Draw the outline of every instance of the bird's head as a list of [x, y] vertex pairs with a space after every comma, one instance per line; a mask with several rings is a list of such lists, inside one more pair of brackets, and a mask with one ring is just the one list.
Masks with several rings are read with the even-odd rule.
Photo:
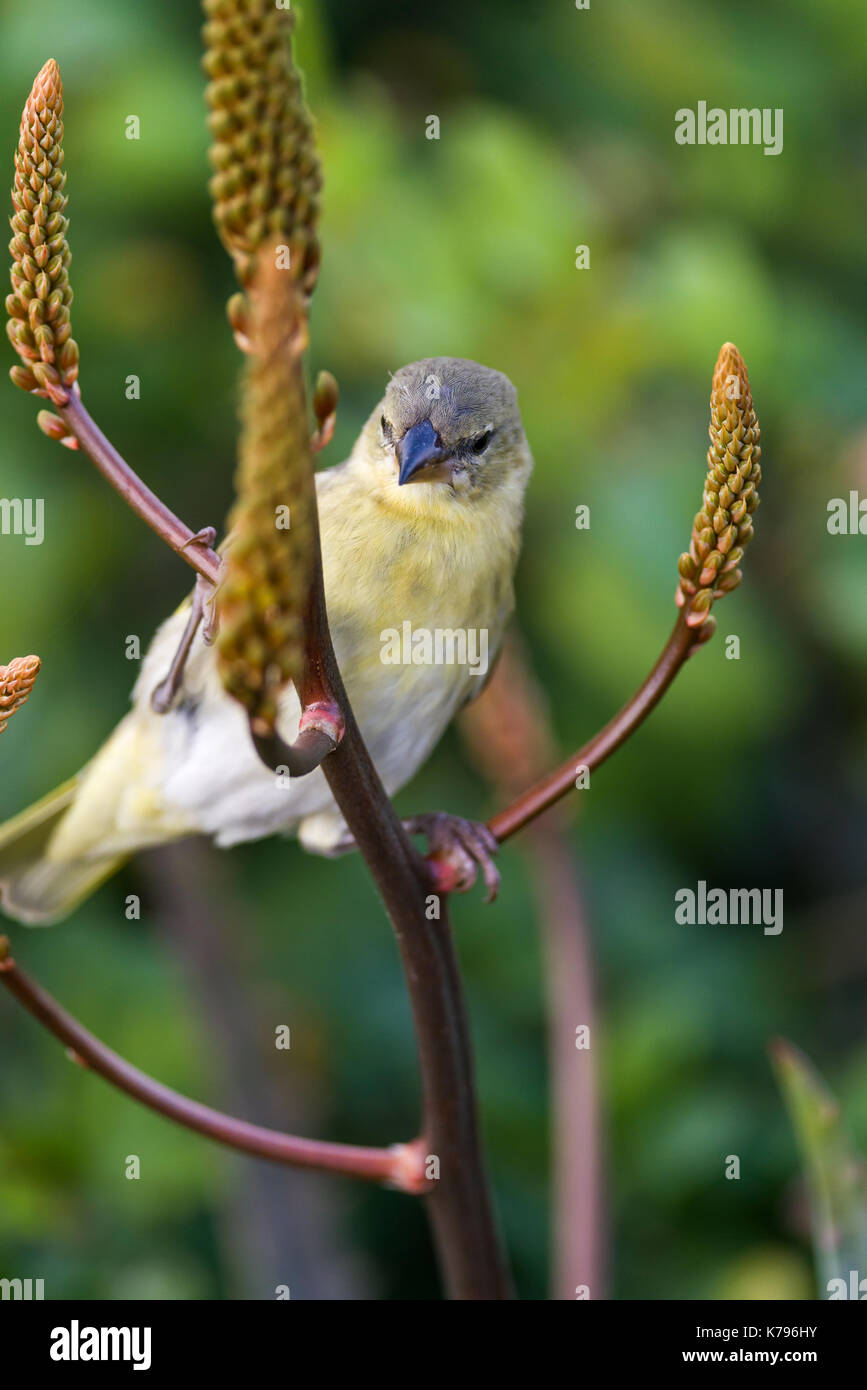
[[533, 463], [521, 420], [516, 390], [504, 374], [468, 360], [439, 357], [412, 363], [393, 374], [382, 400], [369, 419], [360, 439], [358, 463], [365, 469], [381, 498], [403, 512], [458, 517], [464, 508], [522, 498]]

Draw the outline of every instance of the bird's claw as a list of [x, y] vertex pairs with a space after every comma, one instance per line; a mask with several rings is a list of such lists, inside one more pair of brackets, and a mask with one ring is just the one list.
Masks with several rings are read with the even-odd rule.
[[188, 539], [180, 549], [184, 550], [191, 546], [199, 546], [205, 549], [212, 548], [216, 540], [217, 530], [212, 526], [207, 526], [202, 528]]
[[487, 891], [486, 902], [494, 902], [500, 886], [500, 875], [493, 858], [499, 847], [497, 839], [485, 825], [443, 812], [418, 815], [404, 822], [404, 826], [409, 834], [425, 834], [428, 844], [427, 860], [436, 888], [442, 892], [466, 892], [474, 885], [480, 868]]
[[216, 606], [214, 602], [215, 592], [213, 585], [201, 575], [197, 575], [189, 616], [177, 649], [166, 677], [156, 686], [151, 695], [151, 706], [156, 714], [166, 714], [170, 709], [181, 687], [187, 660], [197, 632], [204, 618], [202, 635], [206, 645], [211, 645], [215, 639], [217, 630]]

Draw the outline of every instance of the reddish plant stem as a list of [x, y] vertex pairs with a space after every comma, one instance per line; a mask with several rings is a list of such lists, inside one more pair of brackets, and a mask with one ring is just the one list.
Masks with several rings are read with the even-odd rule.
[[288, 1135], [234, 1118], [190, 1099], [152, 1079], [103, 1044], [57, 1003], [52, 996], [21, 970], [10, 955], [2, 956], [7, 943], [0, 937], [0, 980], [14, 998], [39, 1022], [73, 1052], [74, 1059], [144, 1105], [191, 1130], [242, 1152], [292, 1166], [335, 1172], [375, 1182], [386, 1183], [415, 1194], [427, 1187], [416, 1142], [381, 1149], [322, 1142]]
[[[97, 426], [77, 394], [70, 392], [65, 403], [55, 405], [67, 426], [103, 476], [138, 516], [199, 574], [216, 586], [220, 573], [220, 557], [205, 541], [200, 533], [195, 533], [145, 485]], [[254, 742], [268, 765], [287, 766], [291, 776], [302, 776], [317, 768], [339, 739], [342, 721], [336, 706], [331, 717], [336, 729], [329, 732], [315, 726], [303, 729], [295, 743], [287, 745], [275, 734], [254, 734]], [[308, 703], [334, 704], [331, 694], [322, 682], [317, 662], [311, 660], [309, 651], [307, 666], [312, 675], [302, 696], [306, 711]], [[323, 439], [320, 448], [328, 441]]]
[[[342, 714], [344, 731], [338, 747], [322, 762], [322, 770], [349, 829], [372, 874], [397, 937], [413, 1013], [422, 1083], [423, 1118], [419, 1153], [437, 1160], [438, 1180], [430, 1183], [426, 1202], [448, 1296], [462, 1300], [500, 1300], [514, 1296], [495, 1220], [483, 1158], [478, 1122], [472, 1050], [462, 986], [452, 941], [445, 895], [434, 895], [430, 868], [412, 844], [390, 802], [358, 729], [333, 651], [326, 611], [317, 508], [311, 510], [314, 554], [313, 575], [306, 622], [306, 668], [298, 690], [304, 702], [314, 693], [328, 692]], [[427, 915], [432, 897], [437, 903], [438, 917]]]
[[[549, 1059], [553, 1101], [554, 1199], [555, 1224], [552, 1243], [552, 1284], [554, 1299], [574, 1301], [578, 1286], [586, 1286], [593, 1301], [605, 1298], [606, 1264], [606, 1224], [597, 1064], [599, 1038], [596, 1023], [591, 945], [581, 889], [562, 826], [545, 821], [531, 825], [527, 838], [528, 854], [536, 877], [545, 952], [549, 1014]], [[575, 1028], [587, 1026], [591, 1046], [577, 1049]]]
[[511, 1281], [501, 1247], [484, 1167], [477, 1114], [472, 1051], [465, 1005], [444, 896], [439, 897], [439, 919], [428, 920], [427, 909], [432, 886], [425, 882], [428, 870], [413, 848], [385, 795], [352, 717], [348, 717], [346, 734], [339, 748], [323, 764], [324, 775], [375, 880], [398, 939], [413, 1011], [422, 1080], [423, 1118], [422, 1151], [439, 1159], [440, 1180], [427, 1199], [435, 1242], [449, 1295], [456, 1299], [498, 1300], [512, 1297]]
[[206, 544], [147, 487], [100, 430], [76, 393], [69, 393], [66, 403], [55, 407], [63, 420], [104, 477], [138, 516], [197, 572], [214, 584], [218, 583], [220, 568], [220, 556]]
[[677, 620], [670, 636], [656, 664], [639, 690], [611, 721], [559, 768], [522, 795], [487, 822], [488, 827], [500, 842], [505, 841], [575, 788], [578, 767], [585, 766], [591, 771], [603, 763], [634, 731], [654, 708], [670, 685], [697, 643], [696, 630], [688, 627], [681, 614]]
[[336, 425], [336, 412], [331, 412], [321, 423], [311, 439], [311, 453], [316, 455], [329, 445], [333, 438]]
[[309, 729], [301, 732], [292, 744], [286, 744], [275, 731], [259, 735], [251, 726], [251, 732], [255, 748], [261, 760], [274, 771], [285, 768], [291, 777], [303, 777], [320, 766], [324, 758], [336, 749], [336, 741], [326, 733], [315, 729]]
[[[331, 645], [323, 596], [318, 598], [321, 579], [311, 583], [303, 613], [304, 648], [302, 673], [296, 685], [302, 708], [299, 733], [291, 745], [285, 743], [275, 728], [260, 730], [252, 718], [250, 722], [251, 734], [256, 751], [263, 762], [273, 770], [287, 768], [291, 777], [301, 777], [314, 770], [337, 746], [344, 735], [345, 725], [341, 705], [321, 658], [323, 644]], [[315, 566], [321, 572], [321, 551], [318, 534], [318, 512], [316, 508], [314, 487], [314, 501], [311, 510], [316, 517]]]

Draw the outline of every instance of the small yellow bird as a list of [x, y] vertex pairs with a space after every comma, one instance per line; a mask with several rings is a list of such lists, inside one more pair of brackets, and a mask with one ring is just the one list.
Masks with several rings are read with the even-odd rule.
[[[504, 375], [472, 361], [431, 357], [396, 372], [345, 463], [316, 475], [326, 599], [335, 652], [363, 737], [389, 794], [401, 788], [427, 758], [457, 710], [480, 691], [501, 643], [514, 603], [513, 577], [520, 546], [524, 493], [533, 466], [514, 387]], [[161, 626], [143, 662], [129, 713], [81, 774], [0, 828], [0, 900], [6, 913], [26, 923], [48, 923], [69, 914], [135, 851], [193, 834], [206, 834], [222, 848], [275, 833], [297, 832], [303, 847], [331, 855], [352, 845], [321, 769], [299, 779], [277, 778], [255, 754], [243, 709], [225, 693], [217, 674], [214, 649], [197, 635], [167, 713], [156, 713], [151, 698], [169, 668], [185, 627], [188, 604]], [[289, 743], [298, 733], [301, 705], [291, 684], [282, 695], [277, 728]], [[477, 858], [478, 833], [462, 823], [464, 857]]]

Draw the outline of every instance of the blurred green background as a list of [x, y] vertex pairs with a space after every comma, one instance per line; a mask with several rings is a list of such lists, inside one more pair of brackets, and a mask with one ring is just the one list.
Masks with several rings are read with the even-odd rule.
[[[305, 0], [298, 44], [326, 168], [323, 274], [313, 304], [311, 367], [335, 371], [343, 392], [336, 440], [324, 463], [343, 458], [391, 370], [422, 355], [467, 355], [502, 369], [517, 383], [534, 457], [517, 613], [564, 755], [604, 722], [643, 679], [672, 624], [676, 565], [701, 497], [711, 373], [720, 343], [732, 338], [746, 357], [764, 440], [762, 503], [741, 589], [719, 606], [719, 629], [641, 732], [595, 778], [570, 835], [581, 864], [596, 957], [613, 1297], [814, 1297], [794, 1141], [766, 1056], [769, 1038], [785, 1033], [811, 1054], [840, 1096], [860, 1147], [867, 1144], [865, 777], [867, 770], [867, 538], [827, 535], [827, 501], [867, 487], [866, 8], [856, 0], [714, 3], [620, 0], [579, 13], [570, 0], [452, 0], [411, 8], [397, 0]], [[364, 1144], [410, 1137], [416, 1122], [416, 1065], [396, 947], [360, 860], [315, 861], [290, 842], [271, 841], [221, 854], [200, 846], [136, 861], [64, 926], [42, 932], [8, 926], [17, 957], [98, 1035], [162, 1081], [249, 1118]], [[120, 451], [193, 527], [223, 520], [232, 496], [238, 356], [223, 316], [233, 274], [211, 227], [197, 4], [3, 3], [0, 112], [10, 170], [20, 111], [38, 67], [54, 55], [64, 76], [73, 309], [85, 401]], [[44, 1277], [47, 1297], [268, 1298], [284, 1283], [296, 1298], [427, 1298], [438, 1290], [424, 1218], [410, 1198], [239, 1159], [152, 1116], [65, 1060], [62, 1050], [4, 996], [0, 998], [0, 1276]], [[124, 657], [127, 635], [148, 636], [189, 587], [189, 573], [108, 491], [88, 462], [38, 433], [35, 402], [1, 382], [0, 493], [46, 499], [46, 543], [0, 538], [0, 661], [36, 650], [44, 661], [36, 692], [0, 741], [0, 816], [10, 815], [82, 766], [125, 710], [136, 667]], [[525, 857], [508, 846], [500, 902], [484, 909], [478, 892], [453, 906], [472, 1016], [485, 1132], [498, 1203], [522, 1297], [545, 1297], [549, 1208], [545, 1017], [539, 941]], [[785, 931], [674, 925], [674, 892], [703, 878], [713, 885], [784, 888]], [[674, 111], [697, 104], [784, 108], [785, 152], [675, 145]], [[489, 814], [496, 804], [451, 732], [434, 761], [399, 798], [400, 809]], [[124, 919], [128, 893], [142, 896], [142, 921]], [[274, 1050], [276, 1025], [291, 1026], [292, 1051]], [[575, 531], [577, 504], [591, 505], [591, 530]], [[730, 1153], [741, 1156], [741, 1181], [722, 1177]], [[140, 1155], [142, 1179], [124, 1178], [126, 1155]], [[725, 660], [726, 635], [741, 637], [741, 660]], [[575, 270], [575, 245], [587, 243], [592, 268]], [[123, 395], [129, 373], [141, 376], [141, 401]], [[127, 115], [140, 116], [141, 140], [124, 138]], [[441, 140], [425, 139], [427, 115], [440, 116]]]

